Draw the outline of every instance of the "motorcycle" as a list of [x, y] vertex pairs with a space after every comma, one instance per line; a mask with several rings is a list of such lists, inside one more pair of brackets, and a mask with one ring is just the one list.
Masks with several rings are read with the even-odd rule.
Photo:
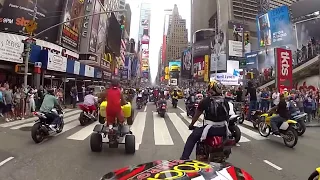
[[231, 115], [228, 121], [228, 129], [229, 129], [231, 133], [233, 138], [234, 138], [235, 142], [238, 143], [240, 141], [241, 137], [241, 133], [240, 129], [237, 124], [238, 120], [239, 120], [239, 116], [237, 115]]
[[320, 180], [320, 167], [319, 167], [317, 168], [316, 168], [314, 172], [309, 176], [308, 180]]
[[178, 97], [172, 97], [172, 104], [174, 108], [177, 108], [178, 101]]
[[[194, 103], [192, 107], [187, 107], [187, 116], [189, 116], [193, 117], [195, 113], [195, 111], [198, 107], [199, 104], [198, 103]], [[188, 104], [185, 105], [188, 106]]]
[[137, 109], [142, 109], [143, 104], [142, 100], [143, 102], [142, 97], [138, 97], [136, 100]]
[[[97, 119], [97, 111], [95, 110], [90, 109], [89, 107], [83, 104], [79, 104], [80, 111], [81, 110], [83, 111], [80, 113], [79, 120], [81, 126], [83, 126], [89, 123], [89, 122], [96, 121]], [[93, 115], [89, 112], [91, 111], [96, 111], [92, 114], [95, 114]]]
[[241, 108], [241, 118], [239, 120], [239, 124], [243, 124], [244, 121], [248, 112], [249, 112], [249, 106], [247, 102], [245, 102]]
[[291, 115], [291, 119], [296, 121], [297, 122], [296, 127], [297, 125], [297, 132], [299, 136], [303, 135], [305, 133], [306, 129], [306, 120], [307, 114], [305, 113], [300, 113], [300, 111], [297, 112]]
[[164, 102], [161, 103], [159, 103], [158, 106], [157, 110], [159, 115], [161, 116], [159, 117], [163, 117], [163, 119], [167, 110], [167, 104]]
[[35, 123], [32, 127], [31, 132], [31, 136], [35, 143], [39, 143], [43, 141], [46, 137], [55, 132], [55, 133], [59, 133], [62, 132], [64, 126], [63, 115], [64, 113], [61, 111], [57, 111], [56, 109], [52, 109], [52, 113], [54, 113], [59, 114], [60, 120], [60, 121], [57, 126], [57, 128], [55, 131], [50, 128], [49, 126], [52, 120], [51, 119], [49, 120], [44, 113], [38, 112], [34, 112], [34, 115], [38, 117], [38, 118], [35, 122]]
[[153, 94], [150, 94], [149, 97], [149, 101], [151, 102], [155, 102]]
[[[288, 120], [284, 122], [279, 126], [278, 125], [279, 129], [280, 135], [284, 141], [284, 144], [288, 147], [292, 148], [296, 145], [298, 141], [297, 126], [296, 127], [297, 122], [293, 120]], [[271, 116], [267, 113], [261, 115], [260, 124], [259, 122], [258, 128], [260, 135], [264, 137], [268, 137], [270, 134], [272, 130], [271, 125], [271, 117], [275, 115], [271, 115]]]

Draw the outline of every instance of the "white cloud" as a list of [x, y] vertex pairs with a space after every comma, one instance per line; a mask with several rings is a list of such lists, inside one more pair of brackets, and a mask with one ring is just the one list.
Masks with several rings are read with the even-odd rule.
[[150, 2], [152, 5], [150, 26], [150, 58], [149, 60], [151, 72], [151, 78], [153, 82], [156, 78], [158, 67], [158, 60], [159, 50], [162, 43], [163, 28], [164, 14], [164, 9], [172, 9], [175, 3], [177, 5], [179, 10], [179, 14], [185, 19], [187, 20], [188, 33], [190, 33], [190, 27], [191, 13], [190, 0], [162, 0], [158, 1], [150, 0], [127, 0], [131, 7], [132, 15], [131, 23], [130, 38], [138, 39], [139, 24], [140, 10], [140, 6], [141, 2]]

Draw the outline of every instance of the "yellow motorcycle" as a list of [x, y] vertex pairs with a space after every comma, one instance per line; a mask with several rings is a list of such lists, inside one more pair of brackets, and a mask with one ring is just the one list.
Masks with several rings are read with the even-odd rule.
[[[297, 125], [296, 127], [297, 122], [293, 120], [287, 120], [277, 127], [279, 127], [280, 136], [283, 138], [285, 146], [292, 148], [297, 144], [298, 138], [297, 129]], [[268, 137], [272, 131], [271, 124], [271, 117], [275, 116], [276, 114], [271, 115], [271, 116], [267, 113], [260, 115], [260, 121], [258, 127], [259, 132], [261, 136], [266, 137]]]
[[317, 167], [319, 168], [315, 168], [317, 169], [309, 176], [308, 180], [320, 180], [320, 167]]

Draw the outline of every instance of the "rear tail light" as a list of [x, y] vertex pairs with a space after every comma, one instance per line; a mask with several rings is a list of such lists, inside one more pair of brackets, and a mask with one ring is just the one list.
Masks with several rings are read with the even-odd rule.
[[193, 105], [197, 108], [198, 106], [198, 104]]
[[37, 115], [37, 112], [33, 112], [33, 115]]

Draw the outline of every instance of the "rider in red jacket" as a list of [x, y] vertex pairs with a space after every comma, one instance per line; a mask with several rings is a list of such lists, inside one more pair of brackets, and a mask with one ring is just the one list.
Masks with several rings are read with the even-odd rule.
[[107, 97], [106, 99], [108, 104], [107, 105], [106, 111], [107, 117], [107, 125], [111, 125], [114, 123], [115, 123], [116, 118], [121, 123], [125, 122], [124, 121], [124, 118], [121, 106], [122, 105], [126, 104], [126, 102], [121, 91], [119, 87], [119, 84], [117, 80], [112, 80], [111, 85], [111, 86], [107, 91]]

